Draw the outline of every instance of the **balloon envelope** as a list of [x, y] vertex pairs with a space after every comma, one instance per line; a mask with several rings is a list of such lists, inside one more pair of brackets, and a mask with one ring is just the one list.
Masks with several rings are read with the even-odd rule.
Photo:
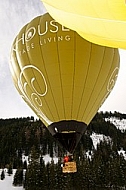
[[58, 139], [61, 143], [69, 152], [73, 152], [81, 136], [101, 105], [110, 93], [115, 83], [119, 68], [119, 56], [118, 49], [100, 46], [94, 44], [87, 41], [82, 38], [75, 32], [64, 27], [56, 22], [49, 14], [45, 14], [34, 19], [29, 23], [23, 27], [15, 39], [12, 46], [11, 53], [11, 61], [10, 66], [13, 79], [15, 86], [22, 97], [46, 126], [54, 137]]
[[121, 48], [125, 49], [126, 47], [126, 37], [125, 33], [126, 29], [126, 1], [122, 0], [87, 0], [79, 0], [81, 1], [75, 0], [68, 0], [64, 1], [60, 0], [42, 0], [47, 10], [51, 15], [56, 20], [63, 25], [74, 30], [79, 33], [82, 37], [94, 43], [111, 47]]

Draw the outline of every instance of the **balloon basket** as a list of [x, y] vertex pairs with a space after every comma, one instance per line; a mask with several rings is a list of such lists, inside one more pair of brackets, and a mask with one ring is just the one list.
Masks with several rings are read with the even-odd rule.
[[75, 161], [69, 161], [71, 162], [66, 162], [63, 164], [62, 171], [64, 173], [73, 173], [77, 172], [77, 168], [76, 163]]

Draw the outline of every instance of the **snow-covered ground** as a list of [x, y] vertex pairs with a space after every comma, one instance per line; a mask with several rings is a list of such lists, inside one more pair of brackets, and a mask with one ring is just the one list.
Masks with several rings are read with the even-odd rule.
[[[116, 126], [117, 129], [121, 130], [121, 132], [125, 132], [126, 128], [126, 119], [120, 119], [116, 117], [112, 117], [108, 118], [105, 118], [106, 123], [108, 121]], [[123, 154], [123, 155], [126, 160], [126, 153], [122, 148], [119, 152], [118, 150], [118, 154]]]
[[92, 135], [90, 136], [93, 142], [94, 148], [96, 149], [97, 148], [97, 144], [101, 143], [99, 142], [105, 140], [107, 141], [111, 141], [111, 138], [107, 136], [100, 134], [92, 133]]
[[[22, 186], [20, 187], [15, 187], [12, 185], [13, 181], [14, 173], [15, 175], [16, 170], [13, 170], [13, 174], [10, 176], [8, 176], [7, 169], [5, 169], [5, 179], [3, 180], [0, 179], [0, 190], [24, 190]], [[109, 118], [105, 118], [105, 121], [110, 121], [112, 123], [119, 129], [123, 132], [125, 129], [126, 131], [126, 119], [123, 119], [121, 120], [117, 118], [113, 117]], [[103, 140], [110, 141], [111, 141], [111, 138], [101, 134], [92, 133], [91, 137], [93, 142], [93, 144], [95, 149], [97, 148], [97, 144], [99, 144], [101, 140], [102, 142]], [[45, 162], [46, 165], [49, 162], [51, 162], [52, 158], [51, 159], [49, 155], [45, 155], [44, 157], [43, 155], [43, 158]], [[125, 151], [121, 150], [117, 152], [120, 154], [121, 154], [121, 152], [126, 160], [126, 155]], [[23, 155], [22, 158], [23, 162], [24, 161], [26, 160], [28, 164], [28, 157], [27, 157]], [[56, 163], [58, 160], [59, 159], [55, 157], [54, 159], [54, 163]], [[0, 175], [2, 171], [2, 170], [1, 168], [0, 171]]]
[[[122, 119], [122, 120], [116, 117], [111, 117], [109, 118], [105, 118], [106, 123], [108, 121], [116, 126], [117, 129], [121, 130], [121, 132], [124, 132], [126, 129], [126, 119]], [[101, 134], [92, 133], [92, 135], [90, 136], [92, 139], [95, 150], [97, 148], [97, 144], [99, 144], [101, 140], [102, 142], [103, 140], [110, 141], [111, 141], [111, 138]], [[121, 154], [123, 154], [123, 155], [126, 160], [126, 152], [122, 149], [119, 151], [118, 152], [119, 156]]]
[[110, 123], [113, 123], [117, 128], [118, 129], [122, 131], [122, 132], [126, 130], [126, 119], [124, 119], [120, 120], [119, 118], [115, 117], [111, 117], [109, 118], [105, 118], [105, 121], [110, 121]]
[[[46, 165], [49, 161], [50, 163], [52, 159], [49, 154], [46, 155], [45, 156], [44, 154], [43, 159]], [[28, 165], [29, 163], [28, 156], [22, 155], [22, 160], [23, 162], [26, 161]], [[53, 157], [54, 164], [55, 163], [59, 162], [58, 161], [58, 158], [57, 157]], [[1, 189], [0, 188], [0, 190], [1, 190]]]
[[[24, 190], [22, 186], [20, 187], [15, 187], [12, 185], [13, 181], [13, 177], [16, 171], [17, 170], [13, 170], [13, 173], [10, 177], [6, 171], [8, 170], [6, 168], [5, 171], [5, 179], [3, 180], [0, 179], [0, 190]], [[3, 169], [0, 169], [0, 175], [2, 170]]]
[[[48, 164], [46, 163], [51, 162], [52, 158], [47, 154], [48, 155], [43, 156], [43, 158], [45, 162], [45, 164]], [[56, 157], [53, 158], [54, 163], [57, 163], [58, 162], [58, 158]]]
[[[0, 190], [24, 190], [22, 186], [20, 187], [15, 187], [11, 184], [13, 184], [14, 173], [15, 175], [16, 170], [13, 170], [13, 174], [10, 176], [8, 175], [7, 170], [8, 169], [4, 169], [5, 173], [5, 179], [3, 180], [0, 179]], [[44, 155], [46, 156], [43, 156], [43, 158], [45, 162], [45, 164], [48, 164], [46, 163], [51, 162], [52, 158], [48, 155]], [[28, 163], [28, 157], [23, 155], [22, 158], [23, 163], [26, 159], [27, 163]], [[54, 163], [58, 162], [58, 158], [54, 157], [54, 159], [53, 157]], [[0, 174], [1, 176], [2, 169], [0, 169]]]

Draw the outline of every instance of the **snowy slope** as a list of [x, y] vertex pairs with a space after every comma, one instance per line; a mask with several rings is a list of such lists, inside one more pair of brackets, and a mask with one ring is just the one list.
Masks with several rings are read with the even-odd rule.
[[[4, 169], [5, 173], [5, 179], [3, 180], [0, 179], [0, 190], [24, 190], [22, 186], [20, 187], [15, 187], [12, 185], [13, 181], [13, 178], [16, 171], [14, 168], [13, 173], [11, 176], [8, 176], [7, 169]], [[49, 155], [45, 155], [44, 157], [43, 155], [43, 158], [45, 162], [46, 165], [49, 161], [50, 163], [52, 159], [51, 158]], [[23, 155], [22, 158], [23, 162], [24, 161], [26, 160], [28, 164], [28, 157]], [[53, 157], [54, 163], [58, 162], [58, 158], [54, 157], [54, 159]], [[0, 174], [1, 176], [2, 169], [0, 169]]]
[[92, 135], [90, 136], [93, 142], [94, 148], [96, 149], [97, 148], [97, 144], [101, 143], [99, 142], [105, 140], [107, 141], [110, 141], [111, 139], [111, 138], [101, 134], [92, 133]]
[[[115, 125], [117, 129], [121, 130], [121, 132], [124, 132], [126, 129], [126, 119], [124, 119], [120, 120], [119, 118], [115, 117], [111, 117], [109, 118], [105, 118], [106, 123], [107, 121], [111, 121], [109, 122]], [[111, 138], [107, 136], [100, 134], [92, 133], [92, 135], [90, 136], [92, 139], [95, 150], [97, 148], [97, 144], [99, 144], [101, 140], [102, 142], [103, 140], [110, 141], [111, 141]], [[126, 160], [126, 153], [122, 148], [119, 152], [118, 150], [118, 154], [123, 154], [123, 155]]]
[[[106, 123], [108, 121], [116, 126], [117, 129], [121, 130], [121, 132], [124, 132], [126, 129], [126, 119], [119, 120], [121, 119], [115, 117], [111, 117], [109, 118], [105, 118]], [[100, 143], [100, 141], [107, 140], [105, 141], [110, 141], [111, 139], [111, 138], [101, 134], [92, 133], [92, 135], [90, 136], [92, 139], [94, 147], [95, 148], [98, 146], [96, 145]]]
[[105, 118], [105, 121], [110, 121], [110, 123], [114, 124], [117, 128], [118, 129], [122, 131], [122, 132], [126, 130], [126, 119], [119, 120], [121, 119], [115, 117], [111, 117], [109, 118]]
[[[10, 176], [9, 177], [6, 171], [5, 174], [5, 178], [4, 180], [0, 180], [0, 190], [24, 190], [22, 186], [20, 187], [15, 187], [12, 185], [13, 181], [13, 177], [16, 171], [17, 170], [14, 170], [12, 175]], [[109, 121], [114, 124], [117, 128], [121, 130], [122, 132], [126, 130], [126, 119], [124, 119], [120, 120], [119, 118], [111, 117], [109, 118], [105, 118], [105, 121]], [[92, 135], [90, 136], [92, 139], [95, 150], [97, 148], [97, 144], [99, 144], [101, 140], [102, 142], [103, 140], [110, 141], [111, 141], [111, 138], [101, 134], [92, 133]], [[49, 155], [47, 155], [43, 157], [46, 164], [51, 161], [51, 159]], [[126, 160], [126, 155], [124, 151], [122, 150], [121, 150], [117, 152], [120, 154], [121, 152]], [[28, 157], [22, 156], [22, 160], [24, 161], [25, 159], [28, 163]], [[54, 160], [55, 164], [58, 160], [58, 158], [55, 158]], [[0, 175], [2, 170], [3, 169], [0, 169]]]
[[[109, 122], [115, 125], [117, 129], [121, 130], [121, 132], [124, 132], [126, 129], [126, 119], [120, 119], [116, 117], [112, 117], [108, 118], [105, 118], [105, 121], [111, 121]], [[117, 152], [120, 154], [124, 154], [123, 155], [126, 160], [126, 153], [122, 148], [121, 150]]]
[[[23, 187], [15, 187], [12, 185], [13, 181], [13, 177], [16, 171], [17, 170], [13, 170], [13, 174], [10, 176], [8, 176], [7, 171], [6, 173], [7, 169], [5, 169], [5, 179], [4, 180], [0, 180], [0, 190], [24, 190]], [[1, 175], [1, 171], [2, 171], [0, 168], [0, 173]]]

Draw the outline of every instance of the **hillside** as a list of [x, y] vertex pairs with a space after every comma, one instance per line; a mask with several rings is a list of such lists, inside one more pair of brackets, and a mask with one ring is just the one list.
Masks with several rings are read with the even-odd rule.
[[[36, 120], [32, 117], [24, 118], [0, 119], [0, 168], [7, 168], [12, 167], [15, 169], [21, 169], [21, 168], [26, 170], [26, 179], [25, 183], [26, 187], [26, 190], [32, 190], [30, 184], [34, 187], [33, 189], [40, 187], [40, 181], [41, 181], [43, 190], [43, 185], [45, 186], [45, 189], [50, 189], [46, 186], [49, 186], [51, 190], [58, 190], [59, 186], [53, 182], [58, 180], [57, 184], [59, 182], [62, 188], [65, 184], [66, 189], [73, 188], [73, 183], [76, 188], [81, 185], [82, 189], [89, 187], [109, 187], [113, 186], [118, 188], [122, 187], [126, 187], [126, 153], [125, 155], [126, 147], [126, 115], [116, 112], [112, 113], [106, 112], [99, 112], [94, 118], [88, 127], [86, 133], [82, 137], [76, 149], [74, 154], [74, 158], [77, 163], [78, 172], [73, 175], [67, 175], [70, 178], [66, 178], [66, 175], [62, 175], [61, 168], [60, 166], [62, 161], [62, 158], [65, 152], [60, 146], [52, 137], [40, 120]], [[29, 176], [31, 172], [36, 172], [37, 169], [37, 175], [39, 179], [38, 173], [40, 172], [41, 180], [38, 182], [38, 187], [36, 187], [36, 182], [33, 180], [29, 182], [30, 177]], [[51, 162], [43, 165], [44, 162], [43, 157], [49, 154], [51, 158], [58, 158], [55, 163], [50, 159]], [[74, 184], [73, 180], [77, 180], [78, 178], [78, 183]], [[68, 184], [69, 179], [72, 183]]]

